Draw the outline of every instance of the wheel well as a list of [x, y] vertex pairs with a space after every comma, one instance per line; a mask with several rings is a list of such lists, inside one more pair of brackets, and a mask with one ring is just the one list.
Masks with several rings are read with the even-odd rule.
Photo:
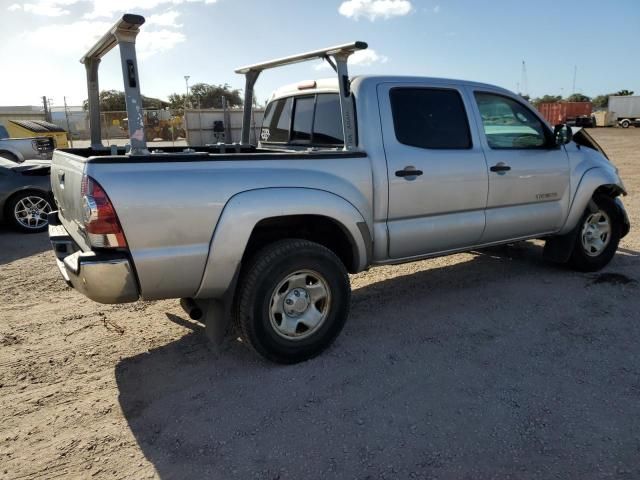
[[13, 153], [9, 151], [5, 150], [0, 150], [0, 157], [3, 157], [9, 159], [7, 160], [19, 161], [19, 158]]
[[254, 228], [249, 240], [243, 257], [243, 261], [258, 250], [275, 241], [287, 238], [295, 238], [304, 239], [318, 243], [333, 251], [340, 259], [350, 273], [354, 273], [358, 265], [358, 259], [355, 245], [349, 233], [337, 222], [330, 218], [319, 215], [293, 215], [289, 216], [273, 217], [261, 220]]
[[624, 190], [618, 185], [614, 184], [608, 184], [606, 185], [601, 185], [594, 191], [593, 196], [599, 195], [603, 195], [612, 198], [614, 198], [622, 194], [624, 194]]

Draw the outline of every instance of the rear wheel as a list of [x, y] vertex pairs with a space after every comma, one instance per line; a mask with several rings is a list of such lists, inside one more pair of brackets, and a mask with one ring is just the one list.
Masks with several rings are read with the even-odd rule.
[[578, 233], [575, 246], [569, 262], [571, 266], [580, 271], [595, 271], [599, 270], [608, 264], [615, 254], [620, 240], [621, 220], [617, 209], [614, 200], [608, 197], [600, 196], [594, 198], [596, 209], [587, 208], [578, 227]]
[[48, 215], [52, 209], [52, 204], [48, 195], [42, 192], [26, 191], [16, 195], [7, 203], [7, 213], [8, 219], [14, 228], [25, 233], [37, 233], [42, 232], [48, 228]]
[[621, 127], [624, 128], [629, 128], [630, 124], [630, 121], [625, 119], [620, 124]]
[[293, 239], [279, 241], [264, 248], [255, 255], [243, 269], [236, 298], [236, 321], [245, 342], [257, 352], [269, 360], [280, 363], [296, 363], [316, 356], [329, 346], [341, 331], [348, 316], [350, 297], [350, 286], [346, 270], [339, 258], [330, 250], [314, 242]]

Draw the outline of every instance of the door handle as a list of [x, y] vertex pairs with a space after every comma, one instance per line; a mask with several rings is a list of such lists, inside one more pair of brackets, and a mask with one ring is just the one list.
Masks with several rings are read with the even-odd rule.
[[412, 177], [419, 176], [423, 174], [423, 171], [415, 169], [416, 168], [412, 166], [408, 166], [403, 169], [404, 170], [399, 170], [394, 173], [398, 177]]
[[499, 162], [499, 163], [495, 165], [490, 167], [490, 171], [495, 172], [505, 172], [511, 170], [511, 167], [502, 162]]

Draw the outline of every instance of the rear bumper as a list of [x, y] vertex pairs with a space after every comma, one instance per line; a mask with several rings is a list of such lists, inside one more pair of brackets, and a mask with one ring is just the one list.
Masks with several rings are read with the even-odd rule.
[[67, 284], [94, 301], [107, 304], [124, 303], [136, 301], [139, 297], [139, 291], [133, 268], [127, 255], [119, 252], [82, 252], [75, 243], [66, 230], [58, 221], [57, 212], [53, 212], [49, 217], [49, 236], [53, 249], [59, 271]]

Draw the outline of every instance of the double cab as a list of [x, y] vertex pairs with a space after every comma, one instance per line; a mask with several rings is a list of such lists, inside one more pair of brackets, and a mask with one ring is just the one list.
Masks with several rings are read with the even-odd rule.
[[[204, 320], [208, 337], [218, 342], [233, 322], [248, 346], [272, 361], [291, 364], [313, 357], [329, 346], [347, 321], [350, 298], [349, 273], [356, 273], [377, 265], [402, 263], [528, 239], [545, 239], [544, 256], [582, 271], [599, 270], [611, 260], [630, 224], [619, 196], [627, 194], [617, 170], [599, 146], [582, 130], [574, 134], [567, 125], [551, 126], [523, 98], [502, 88], [470, 81], [403, 76], [347, 76], [347, 57], [367, 44], [358, 42], [239, 68], [246, 79], [244, 127], [241, 144], [148, 148], [135, 121], [129, 121], [130, 147], [102, 147], [98, 128], [91, 148], [55, 150], [51, 177], [57, 212], [50, 217], [50, 235], [61, 273], [69, 284], [96, 302], [111, 303], [177, 298], [192, 318]], [[90, 112], [96, 110], [97, 60], [110, 47], [119, 44], [130, 119], [135, 119], [140, 104], [134, 38], [144, 18], [128, 14], [83, 58], [89, 79]], [[327, 60], [336, 71], [338, 78], [295, 83], [277, 90], [267, 104], [257, 146], [249, 143], [253, 85], [263, 70], [318, 58]]]

